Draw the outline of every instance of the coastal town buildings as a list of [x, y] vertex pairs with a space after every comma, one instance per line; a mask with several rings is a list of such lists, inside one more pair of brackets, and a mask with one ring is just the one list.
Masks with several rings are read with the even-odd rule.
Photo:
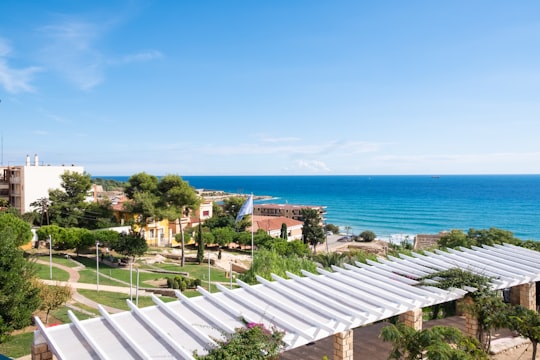
[[324, 223], [325, 221], [326, 210], [326, 206], [314, 206], [302, 205], [280, 204], [254, 204], [253, 211], [253, 215], [268, 216], [276, 216], [283, 217], [300, 221], [303, 221], [302, 215], [301, 213], [303, 208], [309, 208], [314, 209], [318, 211], [321, 218], [321, 222]]
[[[163, 219], [149, 222], [141, 229], [138, 225], [134, 225], [134, 230], [142, 233], [149, 246], [170, 246], [174, 245], [176, 235], [181, 233], [181, 229], [197, 226], [201, 222], [213, 216], [213, 205], [211, 201], [203, 200], [197, 210], [193, 211], [187, 216], [174, 220]], [[124, 195], [119, 193], [111, 199], [111, 202], [114, 215], [119, 223], [123, 225], [127, 223], [132, 223], [135, 215], [126, 211], [124, 207], [125, 202], [130, 200]]]
[[38, 155], [36, 153], [32, 163], [29, 155], [26, 156], [26, 162], [22, 165], [9, 165], [0, 167], [0, 200], [4, 200], [10, 205], [16, 208], [21, 214], [34, 210], [29, 204], [41, 198], [48, 197], [49, 189], [60, 189], [62, 181], [61, 177], [66, 171], [84, 174], [84, 167], [72, 164], [68, 166], [64, 165], [56, 166], [40, 163]]
[[[303, 222], [296, 220], [284, 217], [266, 216], [254, 215], [253, 218], [253, 232], [256, 232], [261, 229], [265, 231], [269, 235], [275, 238], [281, 237], [281, 230], [284, 223], [287, 228], [287, 240], [289, 241], [302, 239], [302, 230]], [[245, 231], [251, 231], [252, 229], [250, 225]]]

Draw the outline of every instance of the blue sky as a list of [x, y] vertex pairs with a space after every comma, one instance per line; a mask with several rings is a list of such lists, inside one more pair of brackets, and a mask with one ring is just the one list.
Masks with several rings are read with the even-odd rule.
[[236, 1], [36, 1], [4, 0], [0, 12], [0, 116], [3, 165], [22, 164], [27, 154], [51, 165], [81, 164], [92, 175], [130, 175], [143, 171], [153, 174], [205, 175], [458, 174], [540, 173], [540, 1], [463, 0], [451, 1], [320, 1], [316, 0]]

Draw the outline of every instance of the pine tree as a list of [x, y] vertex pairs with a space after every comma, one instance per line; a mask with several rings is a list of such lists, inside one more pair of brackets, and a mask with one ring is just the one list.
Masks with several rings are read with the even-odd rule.
[[18, 247], [16, 233], [10, 228], [0, 227], [0, 343], [4, 342], [13, 330], [19, 329], [31, 324], [32, 314], [40, 305], [39, 290], [33, 283], [35, 271], [32, 263], [26, 260], [22, 250]]

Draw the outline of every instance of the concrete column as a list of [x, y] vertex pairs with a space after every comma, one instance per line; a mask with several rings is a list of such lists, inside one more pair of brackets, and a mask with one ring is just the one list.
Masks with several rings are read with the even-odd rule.
[[411, 310], [404, 313], [399, 316], [399, 321], [403, 322], [404, 324], [413, 328], [418, 331], [422, 330], [423, 322], [423, 318], [422, 320], [423, 313], [421, 308]]
[[334, 334], [334, 360], [353, 360], [353, 330], [350, 330], [339, 333]]

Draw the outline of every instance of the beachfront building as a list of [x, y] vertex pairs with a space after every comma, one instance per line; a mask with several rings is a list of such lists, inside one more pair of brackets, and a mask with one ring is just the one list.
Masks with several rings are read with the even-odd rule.
[[326, 210], [325, 206], [292, 205], [288, 204], [254, 204], [253, 213], [255, 215], [266, 216], [283, 217], [303, 222], [301, 211], [305, 208], [310, 208], [314, 209], [318, 211], [321, 218], [321, 226], [325, 220]]
[[72, 172], [82, 174], [84, 173], [84, 168], [80, 166], [76, 166], [72, 164], [68, 166], [63, 165], [59, 166], [46, 165], [40, 162], [37, 153], [32, 164], [28, 154], [24, 165], [12, 165], [0, 167], [0, 198], [19, 210], [21, 214], [35, 210], [29, 205], [33, 202], [41, 198], [48, 198], [50, 189], [60, 189], [62, 181], [61, 176], [67, 172]]
[[[289, 241], [302, 239], [302, 232], [303, 222], [296, 220], [283, 217], [267, 216], [253, 215], [253, 232], [256, 232], [261, 229], [265, 231], [269, 235], [275, 238], [279, 238], [281, 235], [281, 228], [284, 223], [287, 227], [287, 240]], [[251, 232], [251, 225], [245, 230]]]

